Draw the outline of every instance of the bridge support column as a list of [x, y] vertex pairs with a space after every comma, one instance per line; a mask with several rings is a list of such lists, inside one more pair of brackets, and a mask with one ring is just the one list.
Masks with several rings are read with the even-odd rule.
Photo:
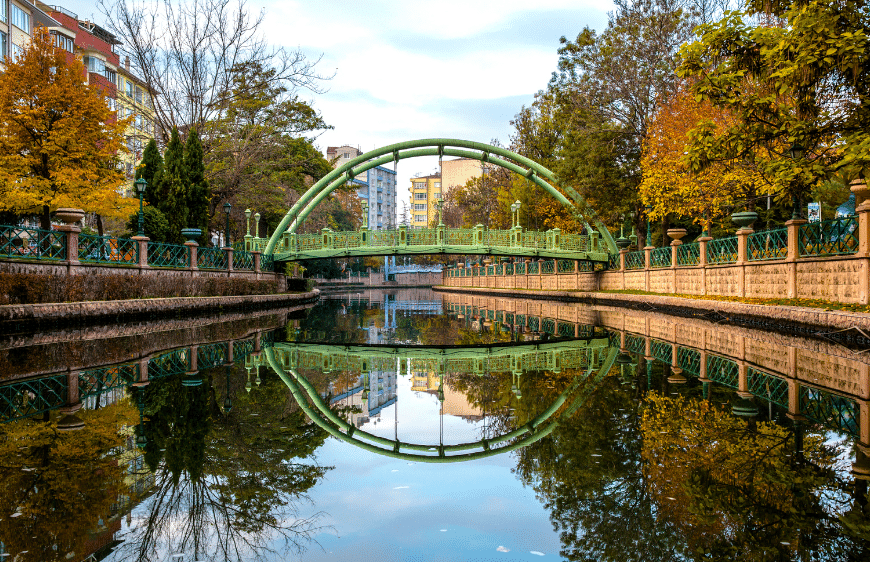
[[79, 383], [80, 371], [68, 371], [67, 376], [67, 397], [66, 404], [58, 410], [62, 415], [57, 424], [57, 431], [73, 431], [82, 429], [85, 424], [76, 414], [81, 408], [82, 404], [80, 400]]
[[137, 388], [140, 387], [146, 387], [149, 383], [149, 366], [151, 357], [150, 356], [143, 357], [138, 360], [138, 379], [132, 386]]

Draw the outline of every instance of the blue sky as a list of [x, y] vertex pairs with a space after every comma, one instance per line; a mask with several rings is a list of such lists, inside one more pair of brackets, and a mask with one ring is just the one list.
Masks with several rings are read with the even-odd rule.
[[[292, 49], [299, 48], [312, 59], [322, 55], [319, 72], [335, 77], [324, 85], [329, 90], [321, 96], [302, 91], [301, 96], [312, 101], [333, 128], [316, 139], [319, 147], [348, 144], [367, 150], [405, 140], [434, 137], [450, 137], [485, 142], [495, 139], [507, 144], [511, 133], [510, 120], [540, 89], [545, 88], [557, 64], [560, 36], [575, 37], [586, 25], [600, 31], [606, 24], [607, 12], [613, 8], [611, 0], [503, 0], [499, 1], [459, 0], [420, 1], [372, 0], [354, 2], [334, 0], [254, 0], [247, 2], [250, 10], [264, 9], [264, 32], [269, 41]], [[404, 190], [413, 174], [437, 170], [437, 159], [418, 159], [399, 163], [399, 187]], [[103, 20], [94, 4], [85, 0], [60, 0], [61, 5], [85, 17]]]

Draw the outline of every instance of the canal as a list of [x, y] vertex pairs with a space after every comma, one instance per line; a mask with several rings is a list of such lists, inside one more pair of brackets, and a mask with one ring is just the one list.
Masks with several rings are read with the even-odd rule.
[[312, 309], [259, 311], [0, 336], [0, 560], [218, 561], [279, 560], [594, 560], [598, 561], [745, 560], [870, 561], [870, 357], [868, 340], [821, 333], [787, 334], [767, 327], [727, 326], [714, 320], [668, 316], [660, 312], [402, 289], [326, 295]]

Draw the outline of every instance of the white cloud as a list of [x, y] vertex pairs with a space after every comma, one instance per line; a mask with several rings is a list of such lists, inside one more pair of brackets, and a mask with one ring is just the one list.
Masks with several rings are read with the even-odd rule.
[[499, 552], [501, 552], [506, 553], [510, 551], [509, 549], [503, 546], [499, 546], [496, 550]]

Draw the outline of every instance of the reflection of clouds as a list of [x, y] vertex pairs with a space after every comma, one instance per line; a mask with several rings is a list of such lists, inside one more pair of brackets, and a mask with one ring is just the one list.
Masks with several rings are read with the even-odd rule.
[[499, 546], [496, 550], [499, 552], [507, 553], [511, 550], [503, 546]]

